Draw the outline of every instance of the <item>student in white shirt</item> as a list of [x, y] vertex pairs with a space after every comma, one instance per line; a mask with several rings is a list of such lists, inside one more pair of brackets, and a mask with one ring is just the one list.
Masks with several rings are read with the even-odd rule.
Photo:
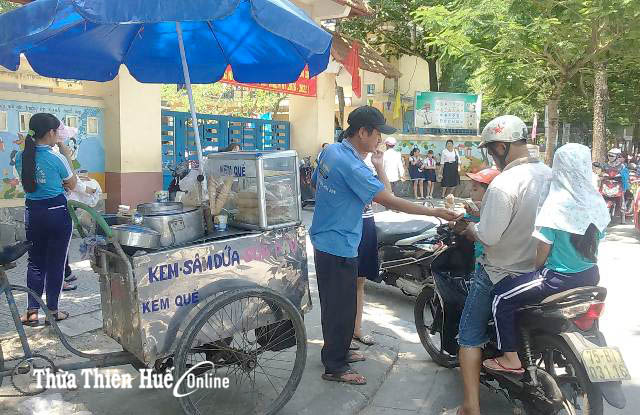
[[441, 187], [442, 185], [442, 198], [444, 199], [448, 193], [453, 193], [456, 186], [460, 183], [460, 179], [458, 170], [459, 158], [458, 154], [454, 147], [454, 144], [452, 140], [447, 140], [446, 147], [442, 152], [441, 161], [443, 168], [443, 173]]
[[383, 158], [383, 166], [388, 179], [391, 184], [393, 192], [397, 197], [400, 193], [399, 187], [405, 175], [404, 170], [404, 166], [401, 153], [395, 150], [395, 147], [398, 141], [393, 137], [389, 137], [384, 141], [387, 149], [384, 153]]
[[423, 160], [422, 167], [424, 177], [427, 184], [427, 198], [432, 200], [435, 182], [437, 181], [436, 174], [436, 159], [435, 161], [433, 150], [428, 150], [427, 154], [427, 158]]

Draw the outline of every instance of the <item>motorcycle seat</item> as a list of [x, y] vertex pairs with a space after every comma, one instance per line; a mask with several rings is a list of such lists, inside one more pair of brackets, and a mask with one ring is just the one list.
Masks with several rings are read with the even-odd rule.
[[518, 311], [523, 312], [535, 310], [541, 310], [561, 308], [593, 300], [603, 301], [606, 297], [607, 291], [605, 287], [590, 286], [563, 291], [545, 298], [537, 304], [528, 305], [520, 308]]
[[571, 302], [578, 300], [589, 299], [605, 299], [607, 291], [605, 287], [589, 286], [587, 287], [581, 287], [565, 291], [549, 296], [542, 300], [540, 304], [543, 306], [562, 303]]
[[32, 247], [32, 242], [25, 241], [23, 242], [19, 242], [9, 245], [0, 248], [0, 265], [3, 266], [8, 265], [14, 262], [23, 256]]
[[404, 239], [419, 235], [436, 226], [436, 224], [431, 222], [419, 220], [411, 220], [403, 222], [380, 222], [376, 221], [376, 228], [378, 243], [381, 244], [392, 245], [401, 240]]

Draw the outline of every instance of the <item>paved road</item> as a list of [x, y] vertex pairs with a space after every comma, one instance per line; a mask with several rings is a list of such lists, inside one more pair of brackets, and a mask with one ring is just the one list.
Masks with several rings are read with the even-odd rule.
[[[366, 301], [364, 317], [365, 331], [371, 331], [382, 343], [382, 347], [365, 350], [371, 360], [359, 366], [372, 382], [372, 387], [365, 390], [319, 381], [319, 347], [321, 343], [318, 316], [307, 316], [310, 352], [305, 375], [298, 391], [283, 413], [323, 413], [352, 414], [360, 412], [364, 415], [409, 414], [438, 415], [443, 407], [452, 407], [460, 401], [461, 385], [457, 371], [440, 368], [432, 362], [420, 344], [413, 323], [413, 299], [402, 294], [397, 288], [368, 283], [366, 289]], [[623, 386], [629, 402], [625, 410], [619, 411], [606, 406], [606, 415], [640, 414], [640, 358], [637, 353], [640, 348], [640, 314], [637, 309], [639, 287], [640, 243], [631, 227], [619, 226], [611, 229], [600, 249], [601, 282], [609, 291], [605, 313], [602, 319], [602, 329], [610, 344], [620, 346], [634, 379]], [[123, 409], [122, 413], [154, 412], [158, 414], [177, 413], [175, 401], [146, 393], [142, 394], [91, 393], [75, 391], [48, 395], [48, 399], [11, 399], [4, 402], [11, 409], [8, 413], [51, 414], [58, 413], [46, 408], [59, 405], [61, 413], [72, 413], [84, 415], [110, 413], [114, 404]], [[86, 263], [76, 262], [74, 266], [88, 278], [81, 282], [81, 289], [71, 294], [70, 307], [79, 312], [89, 312], [99, 306], [99, 296], [95, 282]], [[484, 413], [493, 415], [512, 414], [512, 409], [503, 397], [484, 389], [481, 396]], [[79, 342], [95, 346], [97, 336], [91, 332], [77, 337]], [[312, 292], [316, 295], [314, 268], [311, 262], [310, 269]], [[22, 279], [22, 269], [12, 272], [12, 279]], [[309, 225], [312, 213], [305, 211], [305, 223]], [[42, 410], [28, 410], [34, 405], [46, 405]], [[4, 317], [0, 316], [0, 338], [3, 330]], [[0, 301], [0, 312], [7, 308]], [[0, 409], [3, 402], [0, 395]]]

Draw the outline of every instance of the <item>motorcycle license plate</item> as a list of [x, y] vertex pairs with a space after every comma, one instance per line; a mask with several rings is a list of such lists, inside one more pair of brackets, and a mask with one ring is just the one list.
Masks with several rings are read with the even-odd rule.
[[611, 347], [588, 348], [582, 351], [582, 359], [589, 378], [593, 382], [603, 382], [627, 380], [631, 379], [630, 375], [622, 356], [618, 348]]

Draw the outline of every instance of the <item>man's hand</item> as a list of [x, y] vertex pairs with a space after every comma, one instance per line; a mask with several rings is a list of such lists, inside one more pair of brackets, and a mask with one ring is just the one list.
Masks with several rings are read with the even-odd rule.
[[464, 215], [448, 209], [442, 208], [433, 208], [435, 209], [430, 209], [432, 213], [430, 214], [433, 216], [438, 217], [444, 219], [448, 221], [456, 221], [462, 218]]
[[376, 150], [376, 152], [372, 153], [371, 161], [377, 171], [379, 171], [383, 169], [383, 157], [384, 153], [380, 150]]
[[471, 204], [469, 202], [465, 201], [464, 203], [464, 207], [467, 213], [470, 215], [478, 217], [480, 216], [480, 211], [478, 207], [475, 203]]
[[476, 237], [473, 228], [475, 223], [469, 222], [465, 230], [460, 234], [464, 236], [469, 240], [472, 241], [476, 241]]

